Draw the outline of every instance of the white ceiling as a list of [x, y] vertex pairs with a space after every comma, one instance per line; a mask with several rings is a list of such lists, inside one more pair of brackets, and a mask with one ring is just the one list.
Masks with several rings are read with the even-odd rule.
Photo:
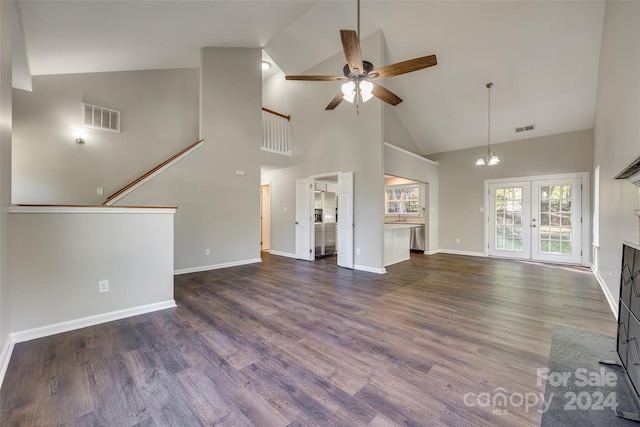
[[[600, 45], [604, 15], [604, 1], [429, 1], [363, 0], [361, 7], [361, 28], [362, 38], [380, 29], [386, 41], [386, 64], [373, 64], [379, 66], [436, 53], [438, 66], [385, 80], [385, 85], [405, 101], [394, 108], [424, 154], [484, 145], [487, 141], [487, 82], [493, 82], [492, 101], [491, 142], [496, 143], [592, 128], [594, 120]], [[33, 75], [168, 68], [198, 67], [200, 47], [261, 47], [285, 73], [299, 74], [341, 51], [339, 28], [356, 29], [356, 0], [286, 1], [149, 0], [139, 1], [95, 0], [57, 1], [19, 0], [28, 64]], [[537, 125], [535, 131], [516, 134], [514, 128], [531, 124]], [[322, 114], [345, 114], [343, 106]], [[327, 99], [317, 101], [322, 108], [328, 103]], [[307, 84], [336, 84], [323, 82], [311, 82]]]

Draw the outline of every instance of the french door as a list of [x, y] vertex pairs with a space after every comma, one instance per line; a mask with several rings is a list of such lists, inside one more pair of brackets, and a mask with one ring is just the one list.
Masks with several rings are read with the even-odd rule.
[[582, 264], [582, 177], [567, 177], [522, 181], [490, 183], [488, 191], [488, 253], [492, 256], [496, 256], [564, 263]]

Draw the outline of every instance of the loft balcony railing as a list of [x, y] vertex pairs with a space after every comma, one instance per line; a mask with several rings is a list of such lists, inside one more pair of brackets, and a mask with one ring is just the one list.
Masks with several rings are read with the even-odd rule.
[[290, 121], [291, 117], [263, 107], [262, 110], [263, 134], [262, 150], [285, 155], [291, 155], [290, 136]]

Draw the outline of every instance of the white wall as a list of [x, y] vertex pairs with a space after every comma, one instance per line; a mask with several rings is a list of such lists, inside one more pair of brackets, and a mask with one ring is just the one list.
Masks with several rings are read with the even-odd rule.
[[439, 247], [439, 211], [440, 166], [434, 162], [406, 152], [390, 145], [385, 145], [385, 162], [384, 169], [386, 174], [407, 178], [427, 183], [427, 227], [426, 232], [427, 242], [426, 253], [438, 251]]
[[415, 142], [413, 138], [407, 130], [397, 113], [394, 107], [385, 103], [383, 107], [384, 121], [384, 141], [405, 150], [418, 155], [422, 155], [422, 153]]
[[10, 263], [8, 256], [10, 247], [8, 237], [8, 208], [10, 204], [11, 176], [11, 149], [12, 127], [12, 66], [11, 62], [12, 56], [12, 15], [13, 1], [0, 1], [0, 8], [0, 383], [3, 376], [3, 365], [6, 354], [3, 350], [8, 343], [8, 334], [10, 330], [9, 295], [9, 283], [8, 270]]
[[[199, 86], [197, 69], [180, 69], [41, 76], [33, 77], [33, 93], [14, 89], [13, 180], [13, 202], [27, 204], [100, 204], [109, 195], [198, 139], [198, 94]], [[121, 133], [90, 129], [81, 126], [81, 105], [82, 101], [121, 111]], [[84, 133], [85, 145], [74, 143], [78, 132]], [[95, 194], [98, 187], [105, 189], [102, 196]]]
[[[440, 177], [439, 202], [440, 212], [439, 235], [440, 249], [473, 253], [484, 253], [484, 214], [479, 211], [484, 205], [484, 179], [492, 179], [591, 171], [593, 159], [593, 130], [579, 131], [500, 144], [492, 145], [492, 150], [500, 156], [501, 162], [498, 166], [474, 166], [478, 156], [486, 152], [486, 147], [481, 147], [435, 154], [428, 157], [440, 161]], [[456, 244], [456, 238], [460, 238], [460, 244]]]
[[624, 240], [639, 243], [638, 217], [633, 214], [638, 207], [638, 188], [627, 182], [610, 179], [640, 155], [640, 59], [640, 2], [607, 1], [601, 51], [596, 114], [594, 130], [594, 168], [600, 166], [600, 215], [599, 250], [596, 257], [597, 274], [608, 291], [613, 310], [617, 312], [617, 300], [619, 293], [622, 244]]
[[[139, 213], [114, 213], [114, 208], [102, 208], [110, 213], [87, 213], [81, 208], [78, 213], [10, 213], [9, 244], [11, 248], [9, 259], [11, 267], [9, 274], [11, 303], [10, 314], [11, 331], [18, 334], [30, 330], [98, 315], [160, 303], [173, 303], [173, 214], [164, 211]], [[102, 280], [109, 280], [110, 292], [98, 293], [98, 282]]]
[[[289, 254], [294, 254], [294, 179], [340, 172], [354, 172], [354, 209], [355, 223], [354, 238], [355, 250], [360, 249], [360, 255], [355, 252], [354, 265], [378, 270], [383, 268], [383, 167], [382, 102], [376, 99], [360, 105], [358, 116], [355, 105], [344, 102], [332, 111], [325, 111], [325, 107], [340, 90], [340, 82], [326, 82], [286, 81], [281, 73], [266, 81], [263, 92], [265, 105], [272, 109], [292, 115], [291, 125], [293, 146], [292, 163], [296, 166], [270, 171], [264, 174], [263, 181], [271, 184], [271, 251]], [[374, 63], [381, 63], [383, 41], [381, 32], [377, 32], [362, 41], [363, 58]], [[340, 73], [346, 61], [342, 52], [304, 73], [333, 75]]]
[[[203, 146], [120, 201], [119, 205], [169, 204], [179, 207], [176, 217], [176, 255], [175, 266], [178, 272], [197, 271], [260, 260], [260, 163], [262, 134], [260, 49], [206, 48], [202, 50], [200, 137], [206, 139]], [[237, 175], [236, 171], [244, 171], [244, 176]], [[206, 255], [206, 249], [210, 249], [210, 255]]]

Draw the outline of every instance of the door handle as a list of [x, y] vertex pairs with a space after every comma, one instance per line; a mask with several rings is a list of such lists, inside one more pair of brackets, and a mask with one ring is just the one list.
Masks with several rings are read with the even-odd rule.
[[295, 225], [298, 225], [299, 224], [297, 220], [295, 223]]

